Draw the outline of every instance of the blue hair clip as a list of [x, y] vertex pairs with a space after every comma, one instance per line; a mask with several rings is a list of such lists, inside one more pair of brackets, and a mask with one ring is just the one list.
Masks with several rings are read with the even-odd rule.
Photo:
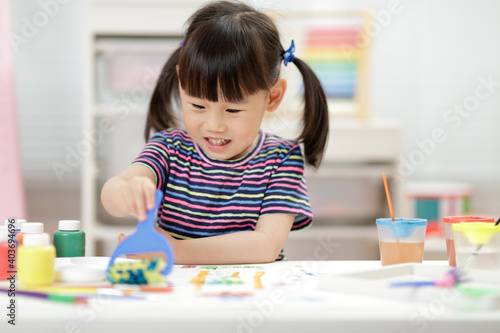
[[184, 40], [187, 34], [187, 29], [184, 33], [184, 38], [179, 44], [180, 47], [182, 47], [184, 42]]
[[288, 50], [287, 49], [283, 55], [284, 65], [287, 66], [289, 62], [293, 62], [295, 55], [294, 57], [295, 47], [294, 40], [292, 40], [290, 48]]

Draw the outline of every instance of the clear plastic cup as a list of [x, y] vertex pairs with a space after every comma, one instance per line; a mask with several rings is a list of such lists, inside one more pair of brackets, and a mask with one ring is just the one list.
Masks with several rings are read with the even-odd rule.
[[423, 258], [423, 252], [427, 225], [428, 223], [426, 219], [410, 218], [397, 218], [393, 222], [391, 218], [378, 218], [376, 222], [378, 233], [380, 256], [382, 265], [388, 265], [412, 262], [422, 263]]
[[456, 267], [456, 260], [454, 240], [454, 235], [452, 229], [452, 225], [457, 223], [468, 222], [494, 222], [494, 218], [489, 217], [471, 216], [447, 216], [443, 218], [443, 220], [445, 227], [445, 232], [447, 252], [449, 266]]
[[500, 226], [486, 222], [468, 222], [466, 223], [456, 223], [452, 225], [454, 237], [454, 244], [456, 256], [456, 263], [458, 268], [472, 268], [479, 269], [500, 270]]

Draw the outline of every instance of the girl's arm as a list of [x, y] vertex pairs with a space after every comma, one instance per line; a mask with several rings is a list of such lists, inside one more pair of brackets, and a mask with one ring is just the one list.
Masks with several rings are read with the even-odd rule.
[[167, 231], [160, 229], [159, 231], [166, 236], [171, 243], [174, 251], [175, 259], [175, 264], [193, 264], [197, 265], [210, 264], [218, 265], [223, 264], [262, 263], [275, 261], [283, 247], [293, 223], [295, 215], [291, 214], [269, 214], [261, 217], [258, 221], [254, 231], [243, 231], [209, 237], [193, 239], [181, 240], [174, 239]]
[[101, 194], [101, 202], [108, 213], [114, 216], [121, 217], [129, 214], [133, 214], [141, 221], [146, 219], [147, 213], [147, 209], [153, 209], [155, 200], [155, 177], [152, 171], [145, 165], [135, 164], [130, 166], [123, 172], [119, 175], [111, 178], [104, 184]]

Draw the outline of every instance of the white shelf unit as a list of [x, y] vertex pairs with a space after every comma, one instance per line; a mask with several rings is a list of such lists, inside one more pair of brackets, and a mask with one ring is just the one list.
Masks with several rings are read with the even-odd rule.
[[[101, 37], [114, 38], [133, 37], [150, 38], [182, 36], [185, 21], [203, 1], [174, 1], [92, 0], [84, 2], [85, 12], [83, 84], [83, 129], [84, 133], [94, 133], [99, 130], [99, 119], [110, 112], [110, 106], [99, 103], [96, 92], [96, 75], [98, 42]], [[308, 171], [308, 180], [326, 183], [330, 177], [356, 179], [359, 183], [381, 181], [381, 171], [385, 171], [389, 177], [396, 172], [398, 160], [402, 153], [402, 130], [395, 122], [379, 121], [369, 119], [332, 119], [330, 139], [322, 168], [317, 172]], [[82, 167], [82, 218], [83, 228], [87, 235], [87, 255], [101, 254], [108, 255], [115, 245], [119, 233], [131, 233], [135, 228], [134, 223], [105, 223], [98, 217], [101, 209], [99, 181], [108, 165], [99, 164], [99, 150], [108, 143], [90, 144], [84, 156]], [[276, 134], [291, 138], [295, 137], [292, 126], [282, 119], [277, 122], [271, 117], [264, 120], [263, 129], [271, 129]], [[391, 182], [391, 188], [395, 208], [399, 206], [401, 183]], [[145, 115], [145, 106], [129, 108], [129, 117], [140, 117]], [[121, 164], [124, 169], [127, 165], [124, 161], [110, 160], [111, 165]], [[98, 242], [103, 242], [106, 250], [97, 253]], [[142, 133], [143, 124], [136, 123], [135, 127]], [[141, 134], [138, 144], [143, 143]], [[358, 231], [347, 228], [357, 235]]]
[[[403, 151], [403, 128], [396, 122], [387, 120], [332, 118], [330, 126], [330, 133], [327, 150], [321, 166], [318, 170], [306, 170], [306, 177], [311, 205], [316, 221], [311, 227], [303, 231], [290, 233], [285, 246], [285, 253], [289, 260], [321, 259], [326, 260], [365, 260], [378, 258], [378, 240], [375, 218], [389, 216], [382, 180], [382, 172], [387, 173], [393, 206], [395, 212], [402, 212], [402, 183], [394, 178], [397, 173], [398, 161]], [[264, 121], [263, 129], [273, 129], [276, 134], [289, 138], [296, 137], [296, 129], [298, 125], [297, 121], [268, 118]]]

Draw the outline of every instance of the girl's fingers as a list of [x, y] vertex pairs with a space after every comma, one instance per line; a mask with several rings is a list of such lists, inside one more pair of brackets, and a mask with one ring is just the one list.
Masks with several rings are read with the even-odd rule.
[[130, 211], [132, 214], [136, 216], [139, 221], [145, 221], [147, 214], [146, 215], [145, 199], [145, 195], [143, 187], [140, 183], [131, 183], [131, 194], [130, 198], [131, 202]]
[[144, 201], [145, 201], [144, 197], [144, 193], [142, 191], [138, 191], [135, 196], [135, 214], [139, 220], [139, 221], [143, 221], [145, 220], [147, 215], [146, 213], [146, 209]]
[[124, 192], [122, 195], [122, 200], [127, 212], [135, 216], [140, 220], [139, 211], [137, 204], [137, 200], [135, 194], [134, 194], [130, 192]]
[[120, 235], [118, 237], [118, 243], [120, 243], [126, 238], [128, 237], [126, 236], [122, 233], [120, 233]]
[[140, 257], [138, 255], [134, 254], [128, 254], [124, 256], [128, 259], [139, 259]]
[[129, 213], [137, 217], [139, 221], [144, 221], [147, 217], [147, 210], [150, 210], [154, 208], [155, 198], [155, 188], [154, 184], [150, 181], [146, 181], [142, 178], [136, 178], [128, 181], [127, 185], [123, 188], [122, 197], [125, 207]]
[[155, 194], [156, 188], [152, 182], [147, 181], [139, 183], [139, 189], [137, 192], [140, 196], [138, 199], [139, 201], [137, 205], [138, 213], [141, 217], [140, 220], [142, 221], [146, 220], [147, 216], [147, 211], [154, 209], [155, 203], [155, 199], [156, 195]]
[[155, 192], [156, 188], [150, 183], [146, 184], [145, 183], [145, 188], [144, 190], [145, 194], [145, 198], [147, 210], [151, 210], [154, 209], [155, 203], [155, 196], [156, 198]]
[[126, 192], [122, 194], [122, 200], [127, 212], [130, 214], [136, 215], [135, 212], [135, 202], [134, 202], [132, 194], [128, 192]]

